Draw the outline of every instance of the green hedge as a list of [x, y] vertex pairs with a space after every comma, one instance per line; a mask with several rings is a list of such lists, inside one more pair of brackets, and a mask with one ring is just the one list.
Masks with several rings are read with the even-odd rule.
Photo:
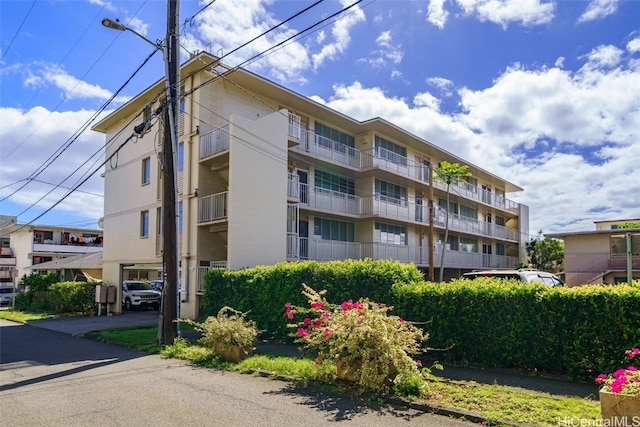
[[54, 312], [69, 313], [94, 314], [96, 305], [95, 300], [95, 295], [96, 283], [80, 282], [59, 282], [50, 286], [48, 292], [48, 299]]
[[414, 265], [390, 261], [354, 260], [346, 260], [320, 263], [314, 261], [290, 263], [280, 263], [273, 266], [263, 266], [234, 271], [211, 270], [205, 277], [205, 287], [202, 316], [215, 315], [221, 307], [227, 305], [244, 312], [250, 310], [249, 318], [257, 322], [260, 328], [282, 338], [288, 335], [287, 320], [283, 317], [284, 305], [287, 301], [297, 305], [305, 305], [306, 301], [301, 293], [303, 282], [317, 290], [327, 290], [326, 296], [329, 301], [340, 301], [368, 297], [375, 301], [390, 301], [394, 283], [404, 283], [423, 280], [423, 276]]
[[459, 280], [439, 284], [426, 282], [415, 266], [392, 261], [346, 260], [322, 263], [314, 262], [285, 263], [233, 271], [212, 270], [206, 275], [202, 316], [214, 315], [225, 305], [249, 313], [248, 317], [256, 322], [260, 329], [282, 339], [288, 339], [287, 319], [283, 315], [283, 304], [305, 305], [301, 284], [305, 283], [318, 291], [327, 290], [327, 300], [338, 303], [346, 300], [367, 297], [374, 301], [394, 305], [396, 314], [421, 325], [430, 336], [427, 344], [434, 349], [449, 349], [444, 351], [431, 350], [431, 355], [439, 359], [492, 367], [538, 369], [563, 372], [577, 378], [590, 378], [623, 366], [625, 349], [640, 346], [640, 281], [633, 285], [564, 287], [560, 288], [527, 284], [519, 281], [490, 278]]
[[429, 346], [436, 349], [452, 348], [437, 355], [445, 359], [494, 367], [512, 367], [560, 371], [577, 378], [589, 378], [622, 366], [625, 350], [640, 345], [640, 287], [624, 285], [608, 286], [599, 285], [553, 288], [542, 285], [533, 285], [511, 280], [481, 278], [473, 280], [458, 280], [439, 284], [423, 282], [397, 285], [394, 289], [393, 301], [399, 314], [408, 319], [426, 322], [423, 327], [430, 335]]

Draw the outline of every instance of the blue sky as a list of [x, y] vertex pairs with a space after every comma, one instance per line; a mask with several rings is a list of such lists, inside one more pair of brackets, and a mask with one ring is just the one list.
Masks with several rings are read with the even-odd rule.
[[[246, 68], [362, 121], [379, 116], [525, 189], [507, 196], [530, 207], [530, 233], [590, 230], [596, 220], [640, 218], [640, 0], [553, 1], [549, 0], [364, 0], [340, 15], [296, 37], [280, 48], [247, 63]], [[154, 48], [132, 33], [110, 30], [100, 25], [104, 17], [116, 19], [153, 41], [164, 38], [166, 27], [166, 0], [107, 1], [103, 0], [1, 0], [0, 11], [0, 214], [19, 215], [19, 221], [95, 228], [103, 212], [103, 185], [99, 172], [89, 177], [103, 160], [104, 136], [88, 130], [96, 112], [135, 72]], [[207, 50], [215, 54], [228, 53], [316, 2], [304, 0], [182, 0], [180, 4], [181, 40], [183, 60], [193, 51]], [[352, 0], [326, 0], [224, 59], [230, 65], [239, 64], [355, 2]], [[158, 52], [131, 80], [105, 110], [110, 112], [164, 75], [162, 57]], [[66, 190], [81, 184], [77, 192]]]

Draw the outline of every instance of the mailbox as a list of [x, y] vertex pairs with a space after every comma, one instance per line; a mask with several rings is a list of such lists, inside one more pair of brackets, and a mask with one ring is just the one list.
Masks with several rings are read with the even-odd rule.
[[116, 302], [116, 294], [117, 294], [115, 286], [97, 285], [96, 288], [95, 298], [95, 302], [101, 304], [107, 303], [111, 304]]

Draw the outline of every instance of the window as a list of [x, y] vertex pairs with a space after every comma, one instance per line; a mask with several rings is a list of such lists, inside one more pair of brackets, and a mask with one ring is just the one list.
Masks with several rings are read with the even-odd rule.
[[316, 139], [317, 143], [330, 149], [333, 148], [342, 152], [346, 152], [346, 147], [355, 148], [355, 138], [352, 136], [317, 122], [315, 122], [315, 133], [321, 137]]
[[389, 224], [375, 222], [375, 230], [374, 241], [381, 243], [399, 245], [407, 245], [406, 236], [406, 227]]
[[465, 237], [461, 237], [460, 242], [459, 251], [464, 252], [477, 253], [478, 251], [478, 243], [477, 239], [474, 239]]
[[376, 199], [379, 200], [397, 204], [402, 205], [406, 205], [406, 188], [391, 183], [375, 179], [375, 191]]
[[183, 144], [182, 142], [178, 144], [177, 151], [177, 162], [176, 169], [178, 173], [183, 172], [184, 168], [184, 142]]
[[317, 169], [314, 176], [315, 187], [317, 187], [337, 192], [351, 195], [355, 195], [355, 182], [353, 179], [337, 175]]
[[[459, 249], [458, 241], [458, 237], [453, 235], [449, 235], [447, 241], [447, 250], [449, 250], [458, 251]], [[444, 234], [439, 234], [439, 242], [443, 242], [444, 240]]]
[[145, 185], [150, 183], [151, 165], [150, 158], [146, 158], [142, 160], [142, 184]]
[[314, 222], [314, 235], [319, 237], [323, 240], [330, 240], [350, 242], [354, 242], [354, 224], [346, 222], [315, 217]]
[[148, 122], [150, 121], [152, 117], [151, 118], [152, 113], [151, 109], [151, 105], [148, 105], [144, 107], [143, 112], [143, 118], [144, 122]]
[[463, 187], [472, 192], [477, 192], [477, 179], [473, 177], [465, 177], [466, 184], [463, 185]]
[[496, 255], [504, 256], [506, 254], [505, 249], [505, 245], [501, 243], [496, 242]]
[[407, 164], [406, 152], [406, 148], [393, 143], [380, 137], [376, 135], [374, 141], [375, 152], [377, 157], [383, 158], [395, 163], [403, 165]]
[[[626, 235], [613, 235], [610, 237], [611, 257], [626, 256], [627, 246], [626, 239]], [[631, 250], [632, 256], [636, 256], [640, 255], [640, 234], [631, 234]]]
[[460, 215], [464, 217], [476, 220], [478, 218], [477, 209], [463, 205], [461, 205], [460, 208]]
[[505, 218], [501, 216], [495, 216], [495, 224], [501, 226], [505, 226], [506, 222], [505, 223]]
[[[458, 204], [450, 201], [449, 206], [449, 213], [452, 214], [458, 214]], [[440, 208], [446, 210], [446, 199], [441, 198], [440, 200], [439, 198], [439, 204]]]
[[178, 204], [178, 227], [177, 231], [180, 232], [182, 232], [183, 219], [183, 203], [181, 200]]
[[163, 226], [162, 217], [162, 208], [160, 207], [156, 209], [156, 231], [157, 235], [162, 235], [163, 231], [162, 232], [163, 229], [162, 224]]
[[141, 212], [140, 217], [140, 237], [148, 237], [149, 233], [149, 212], [150, 211], [146, 210]]

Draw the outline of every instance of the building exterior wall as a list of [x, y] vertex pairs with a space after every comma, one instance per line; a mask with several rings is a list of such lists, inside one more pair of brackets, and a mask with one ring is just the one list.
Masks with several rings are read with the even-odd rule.
[[[445, 245], [445, 277], [458, 277], [462, 272], [479, 268], [514, 267], [527, 258], [523, 247], [528, 238], [528, 207], [508, 200], [505, 194], [522, 189], [434, 146], [381, 119], [358, 122], [241, 69], [217, 80], [210, 71], [189, 71], [212, 59], [206, 55], [185, 64], [183, 93], [188, 93], [181, 105], [177, 175], [178, 179], [181, 316], [197, 317], [201, 303], [203, 276], [210, 268], [237, 268], [307, 259], [322, 261], [350, 258], [394, 259], [427, 268], [429, 259], [428, 234], [429, 168], [444, 160], [467, 164], [473, 176], [468, 185], [452, 187], [448, 243], [443, 242], [446, 186], [434, 181], [434, 258], [439, 268], [439, 253]], [[157, 121], [144, 137], [123, 145], [141, 119], [136, 117], [164, 88], [160, 81], [94, 127], [114, 140], [107, 152], [107, 158], [118, 158], [105, 173], [105, 199], [103, 277], [108, 284], [118, 284], [130, 268], [157, 268], [162, 265], [161, 236], [157, 221], [162, 197], [162, 181], [158, 172], [161, 128]], [[151, 158], [151, 182], [142, 184], [142, 165], [145, 158]], [[140, 236], [140, 214], [149, 211], [148, 237]], [[316, 128], [331, 135], [316, 134]]]

